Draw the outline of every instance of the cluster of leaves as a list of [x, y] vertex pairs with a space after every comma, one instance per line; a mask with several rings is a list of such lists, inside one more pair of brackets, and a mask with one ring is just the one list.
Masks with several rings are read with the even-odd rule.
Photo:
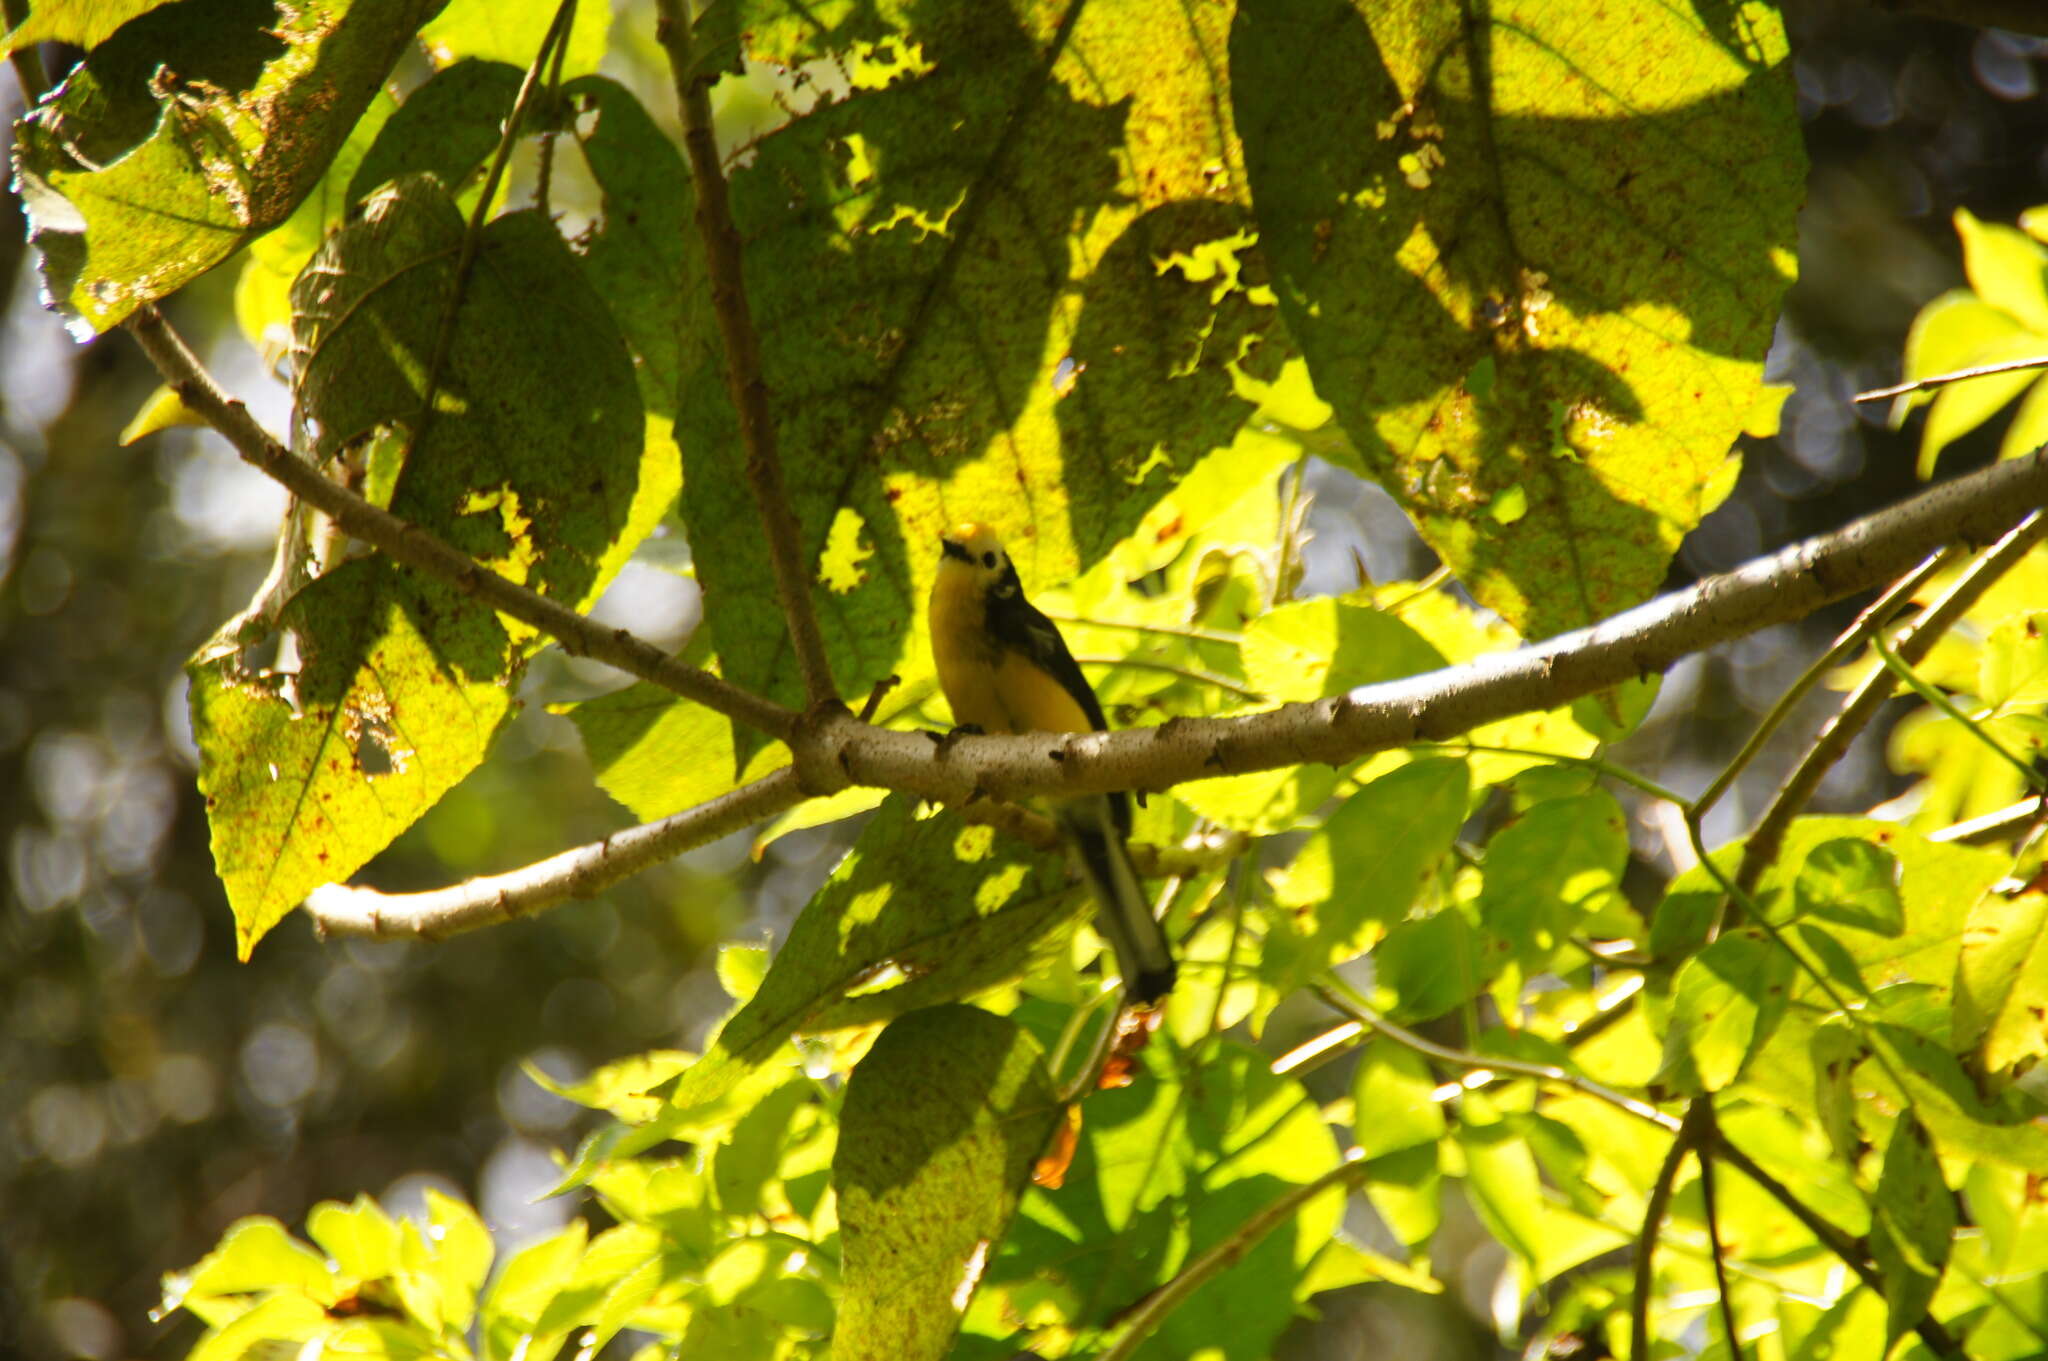
[[[1249, 846], [1236, 861], [1191, 859], [1164, 896], [1185, 982], [1111, 1088], [1088, 1093], [1116, 1013], [1061, 864], [963, 819], [869, 791], [802, 808], [766, 834], [877, 810], [773, 957], [735, 948], [720, 974], [739, 1004], [702, 1055], [648, 1054], [566, 1091], [612, 1117], [566, 1167], [617, 1223], [592, 1239], [581, 1226], [510, 1257], [477, 1305], [492, 1251], [471, 1216], [437, 1200], [424, 1230], [363, 1203], [314, 1211], [308, 1250], [266, 1221], [244, 1223], [169, 1296], [207, 1321], [206, 1355], [314, 1338], [373, 1354], [538, 1358], [638, 1329], [666, 1349], [758, 1355], [1262, 1355], [1318, 1292], [1373, 1279], [1432, 1292], [1446, 1197], [1460, 1193], [1514, 1263], [1499, 1332], [1625, 1332], [1632, 1302], [1661, 1340], [1685, 1337], [1727, 1265], [1734, 1314], [1769, 1321], [1784, 1355], [1878, 1354], [1932, 1315], [1988, 1358], [2029, 1354], [2048, 1333], [2038, 1196], [2043, 896], [1997, 892], [2014, 859], [1868, 819], [1804, 819], [1750, 893], [1731, 896], [1729, 846], [1642, 905], [1622, 891], [1630, 837], [1605, 756], [1653, 698], [1649, 684], [1477, 729], [1454, 746], [1196, 781], [1148, 803], [1141, 841]], [[1680, 537], [1728, 492], [1788, 265], [1801, 163], [1777, 15], [1765, 6], [1616, 5], [1594, 26], [1549, 3], [1397, 6], [1278, 0], [1180, 10], [1049, 4], [784, 6], [766, 1], [709, 8], [689, 45], [834, 91], [753, 143], [729, 190], [762, 359], [833, 675], [849, 695], [901, 676], [880, 721], [939, 720], [921, 610], [939, 527], [966, 517], [995, 523], [1124, 724], [1238, 712], [1460, 663], [1608, 614], [1654, 590]], [[52, 292], [86, 328], [108, 327], [248, 244], [236, 303], [251, 340], [289, 354], [304, 455], [493, 570], [586, 608], [676, 502], [706, 609], [692, 657], [760, 695], [800, 700], [727, 383], [682, 155], [630, 88], [589, 71], [605, 44], [591, 4], [499, 27], [481, 3], [449, 5], [425, 32], [435, 71], [399, 99], [383, 85], [424, 14], [396, 0], [318, 0], [278, 16], [241, 0], [140, 4], [116, 27], [52, 0], [22, 32], [92, 44], [86, 62], [25, 121], [16, 150]], [[191, 702], [218, 865], [247, 950], [314, 886], [351, 875], [483, 760], [540, 637], [443, 582], [324, 543], [295, 516], [280, 555], [286, 583], [194, 659]], [[570, 708], [603, 787], [644, 818], [691, 807], [788, 762], [789, 751], [673, 696], [638, 686]], [[1470, 595], [1395, 582], [1299, 601], [1303, 442], [1390, 489]], [[1939, 710], [1972, 743], [2034, 732], [2035, 620], [1987, 603], [1978, 714]], [[1689, 1099], [1766, 1179], [1679, 1177], [1645, 1297], [1624, 1279]], [[1304, 992], [1336, 1009], [1316, 1057], [1351, 1056], [1349, 1088], [1319, 1090], [1256, 1046], [1298, 1027]], [[1372, 1252], [1343, 1230], [1348, 1192], [1361, 1189], [1400, 1255]], [[566, 235], [547, 194], [574, 154], [589, 225]], [[508, 207], [513, 151], [534, 158], [534, 206]]]

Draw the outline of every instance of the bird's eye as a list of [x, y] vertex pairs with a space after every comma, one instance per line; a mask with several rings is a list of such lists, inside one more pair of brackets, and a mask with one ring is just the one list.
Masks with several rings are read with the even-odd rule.
[[993, 569], [996, 565], [997, 557], [993, 551], [986, 551], [982, 556], [985, 567]]

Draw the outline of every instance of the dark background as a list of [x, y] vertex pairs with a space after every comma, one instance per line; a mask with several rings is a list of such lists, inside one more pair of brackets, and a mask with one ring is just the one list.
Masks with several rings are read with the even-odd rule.
[[[496, 1227], [539, 1233], [576, 1209], [571, 1201], [528, 1203], [580, 1118], [520, 1075], [522, 1060], [564, 1077], [641, 1048], [696, 1044], [727, 1002], [708, 969], [713, 942], [784, 925], [835, 854], [830, 831], [786, 837], [756, 866], [744, 834], [540, 918], [427, 946], [321, 943], [295, 914], [242, 966], [211, 860], [184, 714], [182, 660], [246, 599], [263, 574], [281, 498], [209, 433], [176, 431], [121, 448], [115, 436], [155, 386], [154, 373], [125, 335], [75, 345], [40, 304], [16, 200], [0, 197], [0, 1193], [0, 1352], [42, 1357], [180, 1356], [199, 1331], [191, 1319], [151, 1322], [160, 1272], [192, 1263], [236, 1216], [267, 1212], [295, 1225], [315, 1200], [367, 1191], [401, 1210], [433, 1183], [474, 1200]], [[1683, 547], [1671, 584], [1723, 569], [1911, 491], [1916, 433], [1883, 430], [1881, 409], [1849, 407], [1850, 392], [1891, 381], [1916, 307], [1962, 280], [1951, 210], [2005, 222], [2048, 196], [2048, 41], [1942, 24], [1884, 19], [1862, 4], [1788, 6], [1812, 168], [1796, 286], [1770, 363], [1772, 380], [1797, 384], [1776, 440], [1748, 442], [1738, 491]], [[520, 864], [601, 835], [627, 820], [594, 786], [568, 724], [531, 703], [482, 769], [376, 863], [367, 878], [385, 887], [427, 887]], [[1623, 754], [1665, 784], [1696, 791], [1841, 621], [1833, 614], [1733, 644], [1674, 670], [1652, 721]], [[1325, 473], [1309, 556], [1311, 589], [1347, 586], [1353, 546], [1383, 579], [1428, 567], [1384, 498]], [[1371, 1292], [1352, 1292], [1293, 1340], [1300, 1355], [1482, 1355], [1478, 1329], [1400, 1313]], [[233, 264], [171, 304], [180, 327], [209, 343], [216, 371], [280, 430], [284, 400], [233, 327]], [[642, 567], [621, 580], [608, 609], [671, 644], [693, 620], [695, 588], [674, 574]], [[1829, 701], [1824, 693], [1717, 813], [1714, 840], [1740, 832]], [[1903, 786], [1884, 766], [1881, 730], [1828, 783], [1825, 804], [1868, 807]], [[552, 698], [613, 683], [550, 655], [526, 687]], [[655, 110], [670, 106], [664, 76], [623, 51], [619, 71]], [[1990, 457], [2000, 420], [1944, 457], [1945, 473]], [[1655, 873], [1660, 842], [1648, 824], [1637, 828], [1645, 866]], [[632, 4], [617, 19], [645, 36], [652, 6]], [[18, 112], [19, 92], [1, 76], [0, 110]]]

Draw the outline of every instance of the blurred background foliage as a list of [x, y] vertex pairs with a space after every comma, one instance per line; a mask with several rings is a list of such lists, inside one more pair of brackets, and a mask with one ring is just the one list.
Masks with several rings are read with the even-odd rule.
[[[716, 940], [777, 937], [836, 860], [846, 828], [792, 832], [754, 859], [745, 833], [538, 918], [428, 946], [320, 942], [296, 913], [243, 966], [211, 859], [185, 716], [183, 661], [260, 581], [283, 498], [209, 433], [175, 429], [123, 447], [116, 438], [156, 384], [147, 362], [123, 335], [78, 346], [40, 305], [17, 199], [0, 200], [0, 853], [0, 1349], [37, 1357], [180, 1356], [199, 1330], [190, 1317], [151, 1323], [160, 1272], [194, 1262], [234, 1218], [261, 1210], [290, 1219], [318, 1200], [370, 1192], [395, 1210], [423, 1205], [429, 1187], [462, 1195], [512, 1242], [542, 1234], [576, 1212], [573, 1200], [532, 1201], [592, 1116], [527, 1080], [522, 1062], [567, 1081], [612, 1058], [659, 1045], [695, 1047], [730, 1002], [710, 964]], [[2048, 197], [2048, 41], [1881, 15], [1844, 0], [1786, 6], [1813, 176], [1801, 225], [1801, 276], [1779, 329], [1768, 378], [1794, 386], [1775, 439], [1746, 441], [1738, 489], [1683, 545], [1670, 585], [1727, 567], [1911, 490], [1919, 435], [1846, 398], [1894, 379], [1916, 309], [1965, 281], [1952, 212], [2004, 224]], [[367, 879], [385, 888], [425, 887], [530, 861], [620, 826], [623, 814], [594, 784], [572, 726], [535, 703], [518, 716], [485, 765], [379, 859]], [[1614, 757], [1681, 791], [1698, 790], [1843, 619], [1839, 610], [1690, 659], [1668, 677], [1652, 718]], [[1437, 1265], [1466, 1295], [1434, 1301], [1371, 1285], [1327, 1296], [1323, 1321], [1296, 1323], [1283, 1355], [1491, 1355], [1484, 1319], [1492, 1248], [1477, 1224], [1449, 1224]], [[1419, 578], [1430, 561], [1390, 501], [1347, 476], [1317, 470], [1304, 591], [1347, 590], [1361, 561], [1375, 579]], [[170, 312], [272, 429], [284, 427], [283, 393], [237, 330], [235, 266], [180, 293]], [[697, 617], [686, 549], [672, 540], [621, 576], [601, 612], [668, 646], [686, 639]], [[652, 40], [651, 3], [618, 6], [603, 67], [666, 121], [674, 101]], [[1709, 819], [1710, 843], [1746, 827], [1831, 699], [1817, 695]], [[1868, 807], [1904, 787], [1876, 730], [1827, 783], [1822, 807]], [[736, 144], [779, 116], [776, 91], [758, 85], [722, 91], [721, 136]], [[547, 653], [526, 682], [552, 697], [612, 688], [611, 675]], [[2002, 413], [1944, 450], [1944, 472], [1989, 460], [2009, 417]], [[1663, 831], [1640, 817], [1629, 824], [1643, 887], [1662, 880]], [[38, 57], [58, 75], [77, 53], [45, 47]], [[1301, 1033], [1276, 1022], [1265, 1043], [1282, 1049]], [[398, 76], [417, 83], [430, 65], [414, 53]], [[0, 105], [12, 118], [21, 96], [8, 81]]]

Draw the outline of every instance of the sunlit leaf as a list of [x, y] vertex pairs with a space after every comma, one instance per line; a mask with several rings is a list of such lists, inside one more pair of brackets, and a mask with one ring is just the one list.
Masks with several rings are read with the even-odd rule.
[[[1544, 0], [1490, 6], [1478, 20], [1457, 4], [1354, 5], [1336, 0], [1270, 0], [1238, 7], [1230, 41], [1234, 91], [1260, 230], [1287, 325], [1364, 459], [1474, 596], [1535, 638], [1592, 622], [1653, 592], [1680, 538], [1732, 488], [1731, 448], [1755, 400], [1779, 299], [1790, 282], [1802, 165], [1783, 30], [1774, 10], [1748, 3], [1739, 23], [1713, 24], [1690, 9], [1641, 0], [1604, 7], [1599, 24]], [[1489, 508], [1512, 488], [1524, 495], [1527, 513], [1506, 522]], [[1729, 190], [1716, 204], [1703, 203], [1684, 186], [1706, 180]]]
[[1725, 933], [1685, 963], [1676, 976], [1665, 1058], [1675, 1074], [1689, 1076], [1701, 1089], [1712, 1093], [1732, 1083], [1769, 1037], [1786, 1012], [1796, 965], [1792, 956], [1753, 927]]
[[[419, 32], [435, 65], [445, 66], [471, 57], [507, 63], [523, 69], [533, 63], [557, 7], [553, 1], [507, 4], [492, 0], [450, 0]], [[612, 7], [603, 0], [578, 0], [563, 65], [564, 76], [577, 77], [594, 71], [605, 54]]]
[[1987, 894], [1977, 904], [1964, 931], [1956, 978], [1953, 1034], [1957, 1048], [1976, 1048], [1986, 1069], [1999, 1072], [2024, 1059], [2048, 1053], [2048, 896], [2032, 891], [2013, 898]]
[[551, 1338], [539, 1332], [542, 1317], [563, 1287], [569, 1283], [586, 1246], [587, 1232], [582, 1220], [574, 1220], [567, 1228], [525, 1248], [505, 1263], [483, 1301], [480, 1314], [484, 1356], [490, 1361], [523, 1361], [530, 1356], [543, 1361], [560, 1345], [560, 1335]]
[[1267, 698], [1280, 701], [1311, 700], [1341, 694], [1359, 686], [1437, 669], [1445, 664], [1441, 655], [1398, 618], [1379, 610], [1326, 597], [1287, 604], [1260, 616], [1247, 627], [1242, 646], [1245, 671], [1253, 687]]
[[1583, 795], [1540, 801], [1494, 835], [1486, 850], [1484, 885], [1479, 903], [1486, 929], [1506, 942], [1517, 958], [1537, 967], [1590, 916], [1618, 900], [1621, 874], [1629, 858], [1626, 817], [1611, 795], [1598, 790]]

